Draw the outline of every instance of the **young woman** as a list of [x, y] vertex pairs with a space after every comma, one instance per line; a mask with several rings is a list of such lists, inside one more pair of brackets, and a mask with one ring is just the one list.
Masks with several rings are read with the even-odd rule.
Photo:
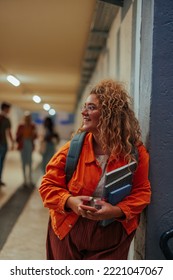
[[20, 152], [21, 157], [22, 167], [24, 181], [23, 186], [33, 186], [32, 177], [32, 171], [33, 173], [32, 166], [32, 156], [34, 148], [34, 141], [37, 137], [36, 128], [35, 124], [32, 122], [32, 118], [30, 112], [25, 112], [24, 119], [24, 121], [18, 126], [16, 134], [16, 141], [18, 145], [17, 148]]
[[[151, 191], [148, 176], [148, 168], [149, 156], [144, 146], [141, 141], [141, 136], [139, 124], [130, 105], [130, 99], [122, 84], [111, 80], [104, 80], [95, 86], [91, 91], [82, 109], [83, 122], [80, 131], [85, 131], [87, 132], [79, 159], [77, 167], [70, 181], [66, 184], [65, 164], [70, 142], [64, 145], [53, 157], [48, 165], [39, 190], [45, 207], [49, 208], [50, 212], [50, 219], [48, 228], [47, 245], [47, 259], [61, 259], [86, 260], [93, 259], [97, 260], [110, 259], [114, 260], [119, 259], [127, 259], [129, 247], [139, 223], [140, 214], [143, 210], [150, 202]], [[86, 206], [86, 201], [89, 201], [91, 196], [101, 197], [104, 184], [105, 173], [120, 167], [134, 160], [133, 151], [134, 145], [138, 151], [138, 162], [136, 170], [133, 176], [132, 187], [131, 193], [118, 203], [113, 205], [106, 201], [98, 201], [101, 207], [97, 209], [93, 207]], [[100, 220], [115, 218], [115, 221], [104, 227], [100, 225]]]
[[42, 169], [43, 173], [45, 173], [46, 167], [47, 164], [54, 154], [55, 154], [56, 150], [56, 146], [59, 142], [60, 138], [59, 139], [59, 135], [56, 131], [55, 133], [54, 124], [52, 118], [48, 117], [47, 116], [44, 120], [44, 124], [43, 122], [45, 132], [44, 135], [43, 144], [44, 142], [44, 150], [42, 153]]

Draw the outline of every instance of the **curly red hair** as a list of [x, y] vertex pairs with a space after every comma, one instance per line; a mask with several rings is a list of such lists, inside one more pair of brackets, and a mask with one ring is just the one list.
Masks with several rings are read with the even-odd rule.
[[90, 94], [95, 94], [99, 101], [100, 112], [101, 114], [99, 120], [98, 128], [100, 136], [100, 142], [104, 151], [114, 155], [117, 160], [122, 157], [129, 162], [135, 159], [133, 153], [134, 146], [138, 146], [141, 142], [141, 132], [138, 120], [136, 118], [134, 112], [131, 108], [131, 103], [132, 99], [128, 94], [123, 84], [119, 82], [108, 79], [110, 80], [103, 80], [94, 87], [91, 90]]

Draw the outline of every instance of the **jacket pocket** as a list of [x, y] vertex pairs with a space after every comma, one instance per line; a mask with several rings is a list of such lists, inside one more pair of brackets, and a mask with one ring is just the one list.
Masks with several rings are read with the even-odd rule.
[[74, 195], [80, 195], [83, 187], [83, 185], [76, 181], [72, 181], [71, 183], [70, 181], [68, 188], [71, 194]]

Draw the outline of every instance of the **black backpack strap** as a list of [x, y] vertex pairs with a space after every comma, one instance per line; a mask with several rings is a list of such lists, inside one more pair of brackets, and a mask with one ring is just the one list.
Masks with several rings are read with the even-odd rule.
[[66, 174], [66, 183], [68, 184], [76, 168], [80, 154], [83, 144], [86, 133], [87, 132], [81, 132], [83, 133], [76, 134], [72, 139], [70, 143], [70, 145], [66, 160], [65, 172]]

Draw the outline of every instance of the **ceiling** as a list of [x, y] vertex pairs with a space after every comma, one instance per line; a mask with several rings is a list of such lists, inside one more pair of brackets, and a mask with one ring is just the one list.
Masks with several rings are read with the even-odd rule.
[[[77, 101], [80, 92], [83, 88], [92, 71], [99, 52], [103, 45], [110, 26], [111, 12], [113, 13], [112, 18], [115, 16], [115, 12], [110, 5], [97, 0], [24, 0], [0, 0], [0, 98], [0, 102], [6, 101], [25, 110], [36, 111], [41, 111], [44, 103], [49, 103], [51, 107], [58, 111], [74, 112]], [[109, 14], [108, 21], [99, 26], [99, 30], [94, 29], [95, 25], [96, 11], [104, 10], [106, 6], [104, 5], [109, 5], [110, 10], [105, 10]], [[21, 84], [19, 87], [14, 87], [5, 79], [8, 74], [13, 75], [20, 80]], [[89, 46], [87, 42], [93, 43], [91, 32], [100, 32], [102, 42], [95, 37], [95, 42], [99, 42], [100, 46]], [[88, 61], [86, 61], [86, 51], [93, 51], [92, 47], [95, 47], [95, 57], [88, 56]], [[38, 104], [32, 101], [33, 95], [39, 95], [42, 101]], [[84, 72], [87, 70], [89, 68], [89, 73]], [[93, 64], [86, 65], [88, 62]]]

